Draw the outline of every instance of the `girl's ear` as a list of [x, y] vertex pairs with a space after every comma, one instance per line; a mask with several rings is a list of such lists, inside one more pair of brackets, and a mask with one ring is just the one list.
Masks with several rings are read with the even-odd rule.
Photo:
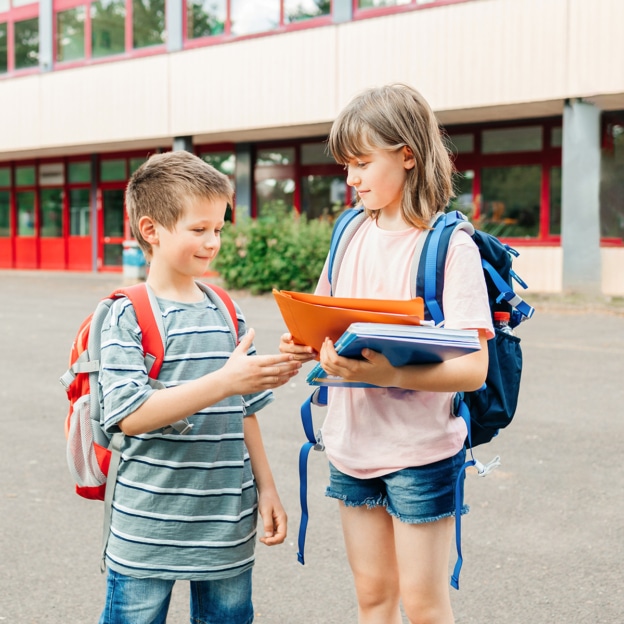
[[416, 164], [413, 152], [409, 146], [403, 146], [402, 150], [403, 154], [403, 163], [405, 170], [409, 170], [415, 167]]
[[159, 242], [158, 234], [155, 222], [149, 216], [144, 216], [139, 219], [138, 226], [139, 231], [145, 241], [151, 245], [156, 244]]

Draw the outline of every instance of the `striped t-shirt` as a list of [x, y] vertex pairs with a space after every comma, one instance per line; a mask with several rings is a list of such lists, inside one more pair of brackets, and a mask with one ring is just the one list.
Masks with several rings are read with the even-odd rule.
[[[113, 570], [132, 577], [198, 580], [225, 578], [239, 574], [253, 565], [257, 516], [257, 494], [249, 457], [243, 438], [243, 416], [257, 412], [274, 399], [271, 391], [232, 396], [189, 417], [194, 426], [189, 434], [166, 433], [161, 429], [140, 435], [125, 437], [113, 503], [110, 534], [106, 554], [106, 563]], [[166, 387], [182, 384], [221, 368], [235, 347], [233, 337], [225, 319], [209, 298], [200, 303], [181, 303], [159, 299], [166, 338], [165, 356], [159, 379]], [[126, 298], [114, 302], [102, 330], [100, 390], [103, 403], [103, 424], [108, 433], [119, 431], [118, 423], [134, 411], [156, 391], [149, 386], [141, 344], [141, 334], [132, 305]], [[244, 317], [237, 307], [240, 337], [246, 332]]]

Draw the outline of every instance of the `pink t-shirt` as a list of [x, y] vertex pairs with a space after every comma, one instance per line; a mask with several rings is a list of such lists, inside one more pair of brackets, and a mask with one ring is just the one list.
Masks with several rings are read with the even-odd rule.
[[[423, 392], [391, 388], [330, 388], [327, 417], [322, 427], [322, 435], [329, 460], [342, 472], [358, 478], [372, 478], [412, 466], [426, 465], [455, 455], [462, 448], [466, 435], [465, 422], [451, 414], [453, 393]], [[334, 289], [335, 297], [394, 299], [410, 299], [410, 269], [416, 243], [422, 231], [414, 228], [400, 231], [390, 231], [379, 228], [376, 222], [369, 218], [358, 230], [347, 248]], [[493, 334], [486, 287], [477, 247], [465, 232], [459, 231], [452, 237], [446, 264], [443, 300], [446, 327], [457, 329], [484, 329], [489, 339]], [[317, 294], [328, 295], [330, 291], [326, 265], [316, 290]]]

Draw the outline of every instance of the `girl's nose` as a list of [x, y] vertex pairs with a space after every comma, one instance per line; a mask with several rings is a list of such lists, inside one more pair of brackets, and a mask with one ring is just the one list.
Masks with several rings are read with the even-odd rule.
[[354, 187], [360, 184], [361, 181], [359, 175], [354, 171], [350, 170], [348, 171], [347, 180], [347, 184], [350, 186]]

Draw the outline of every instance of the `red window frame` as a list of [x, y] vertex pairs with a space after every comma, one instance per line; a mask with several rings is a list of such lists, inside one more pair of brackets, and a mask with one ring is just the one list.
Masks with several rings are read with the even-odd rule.
[[216, 35], [194, 38], [187, 37], [188, 29], [188, 15], [187, 0], [183, 1], [183, 47], [186, 49], [198, 47], [202, 47], [233, 41], [258, 38], [272, 35], [328, 25], [333, 24], [333, 1], [332, 1], [329, 14], [320, 16], [299, 22], [289, 23], [284, 23], [284, 0], [280, 0], [280, 14], [279, 25], [275, 28], [271, 30], [254, 33], [239, 35], [233, 35], [231, 32], [231, 0], [226, 0], [226, 16], [224, 32], [220, 34]]
[[[104, 63], [115, 60], [144, 57], [160, 54], [166, 51], [166, 43], [140, 48], [133, 48], [133, 0], [125, 0], [126, 12], [124, 27], [124, 52], [95, 58], [92, 55], [92, 30], [91, 7], [93, 0], [53, 0], [53, 45], [54, 65], [55, 69], [65, 69], [90, 64]], [[84, 58], [67, 61], [57, 61], [57, 13], [81, 6], [85, 6], [85, 30], [84, 35], [85, 39], [84, 46], [85, 54]]]
[[475, 1], [473, 0], [434, 0], [425, 4], [418, 4], [416, 0], [412, 0], [407, 4], [392, 6], [361, 8], [358, 5], [358, 0], [352, 0], [352, 8], [353, 20], [357, 20], [370, 18], [397, 13], [401, 13], [427, 9], [453, 4], [456, 4]]
[[21, 69], [15, 69], [15, 23], [29, 19], [37, 18], [39, 15], [39, 1], [34, 1], [33, 3], [18, 7], [10, 7], [7, 12], [0, 13], [0, 23], [7, 23], [7, 72], [4, 74], [0, 74], [0, 79], [15, 75], [26, 75], [36, 73], [40, 70], [38, 66]]
[[[531, 119], [512, 122], [497, 122], [476, 126], [449, 126], [445, 129], [451, 136], [455, 134], [472, 134], [474, 138], [474, 150], [469, 153], [459, 153], [454, 159], [455, 168], [459, 171], [474, 170], [473, 199], [475, 206], [475, 217], [479, 216], [481, 209], [481, 177], [483, 168], [490, 167], [533, 165], [541, 166], [542, 174], [541, 179], [539, 232], [538, 236], [531, 238], [501, 237], [503, 241], [512, 245], [525, 246], [544, 246], [561, 245], [561, 235], [549, 233], [550, 217], [550, 172], [552, 167], [561, 167], [561, 147], [551, 147], [551, 138], [553, 129], [562, 126], [562, 119], [558, 117], [545, 119]], [[527, 127], [528, 126], [542, 126], [542, 149], [539, 151], [481, 154], [481, 133], [485, 130]]]

